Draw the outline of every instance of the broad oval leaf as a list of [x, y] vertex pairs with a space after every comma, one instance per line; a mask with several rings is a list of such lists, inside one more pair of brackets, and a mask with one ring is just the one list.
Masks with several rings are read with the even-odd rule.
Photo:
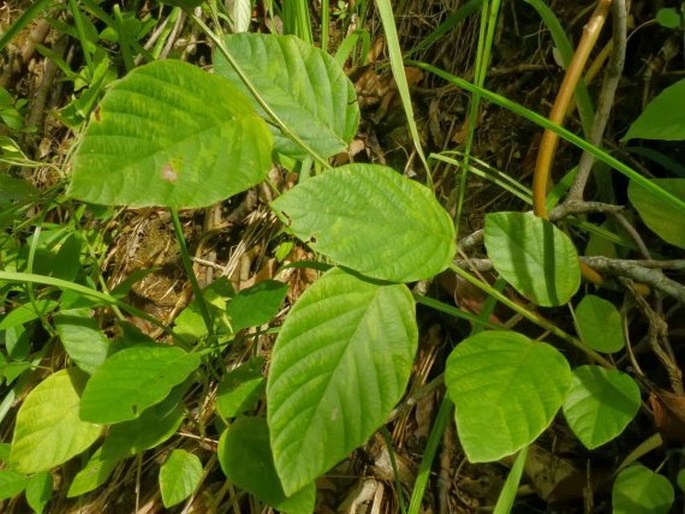
[[633, 123], [624, 137], [623, 141], [636, 138], [672, 141], [685, 140], [685, 78], [665, 89], [649, 102], [637, 120]]
[[308, 241], [311, 248], [350, 268], [370, 277], [388, 281], [407, 282], [429, 278], [444, 270], [456, 253], [454, 227], [449, 215], [439, 204], [430, 190], [387, 167], [368, 164], [353, 164], [333, 169], [299, 184], [273, 202], [271, 207], [301, 240]]
[[470, 462], [483, 462], [494, 461], [514, 453], [534, 441], [550, 424], [562, 404], [571, 383], [571, 372], [567, 361], [560, 352], [548, 344], [532, 341], [522, 334], [504, 331], [485, 331], [464, 340], [453, 350], [447, 361], [445, 375], [446, 392], [455, 405], [455, 414], [459, 438]]
[[283, 512], [308, 514], [314, 511], [315, 487], [313, 483], [308, 484], [289, 497], [286, 496], [276, 471], [270, 447], [268, 426], [265, 419], [245, 417], [236, 420], [220, 437], [217, 455], [221, 467], [225, 475], [240, 488], [249, 492], [269, 505]]
[[254, 286], [240, 291], [228, 304], [226, 311], [231, 321], [231, 327], [234, 333], [249, 327], [256, 327], [268, 323], [277, 313], [287, 293], [288, 284], [273, 280], [266, 280]]
[[82, 371], [72, 368], [52, 374], [30, 392], [19, 409], [13, 437], [10, 459], [14, 469], [24, 473], [34, 473], [48, 470], [63, 463], [87, 449], [100, 435], [103, 427], [79, 419], [80, 395], [87, 377]]
[[217, 390], [216, 403], [216, 408], [220, 415], [226, 418], [233, 418], [253, 408], [263, 392], [265, 381], [262, 371], [264, 362], [263, 358], [255, 358], [232, 370], [223, 376]]
[[672, 485], [666, 477], [655, 472], [640, 464], [636, 464], [622, 470], [618, 475], [612, 487], [612, 514], [668, 514], [674, 501], [674, 491]]
[[384, 421], [404, 392], [411, 370], [418, 339], [413, 298], [405, 285], [378, 285], [360, 280], [337, 269], [331, 269], [304, 292], [288, 315], [275, 343], [267, 386], [268, 420], [275, 465], [286, 494], [292, 494], [313, 481], [357, 447], [365, 442]]
[[173, 387], [183, 382], [200, 365], [200, 357], [196, 354], [186, 352], [180, 348], [157, 344], [144, 344], [121, 350], [109, 357], [94, 373], [88, 382], [83, 393], [80, 412], [81, 419], [102, 424], [117, 423], [138, 418], [145, 409], [160, 402], [165, 399]]
[[159, 475], [159, 484], [163, 505], [168, 508], [181, 502], [190, 496], [197, 488], [200, 483], [203, 472], [202, 464], [199, 458], [195, 455], [187, 451], [180, 449], [175, 449], [161, 467]]
[[589, 449], [596, 448], [620, 435], [637, 413], [641, 403], [639, 387], [629, 376], [618, 370], [611, 370], [591, 365], [577, 367], [573, 372], [572, 384], [563, 405], [564, 415], [570, 427], [583, 444]]
[[272, 138], [265, 124], [250, 106], [246, 97], [226, 80], [181, 61], [164, 60], [150, 63], [135, 69], [111, 88], [104, 97], [97, 113], [89, 124], [74, 158], [72, 180], [68, 193], [71, 197], [97, 204], [138, 206], [199, 207], [207, 206], [247, 189], [263, 180], [271, 164]]
[[501, 212], [485, 215], [484, 241], [488, 256], [497, 272], [520, 293], [535, 303], [542, 306], [557, 306], [566, 303], [580, 286], [580, 268], [577, 252], [569, 237], [547, 220], [537, 217], [532, 213]]
[[[665, 241], [680, 248], [685, 248], [685, 212], [672, 206], [654, 193], [630, 181], [628, 189], [628, 197], [647, 227], [657, 234]], [[678, 198], [685, 200], [685, 179], [655, 179], [649, 180]]]
[[[356, 132], [359, 121], [359, 110], [354, 87], [334, 58], [326, 53], [294, 36], [280, 36], [252, 33], [228, 35], [225, 40], [227, 49], [264, 100], [280, 119], [304, 142], [321, 157], [326, 158], [345, 150]], [[214, 57], [215, 72], [228, 79], [246, 94], [252, 105], [271, 125], [275, 138], [275, 149], [279, 152], [300, 160], [308, 155], [303, 148], [283, 134], [273, 123], [221, 52], [217, 50]]]
[[575, 313], [579, 333], [583, 342], [588, 346], [600, 352], [611, 353], [620, 351], [624, 346], [623, 327], [620, 313], [612, 303], [594, 295], [585, 295], [577, 307]]

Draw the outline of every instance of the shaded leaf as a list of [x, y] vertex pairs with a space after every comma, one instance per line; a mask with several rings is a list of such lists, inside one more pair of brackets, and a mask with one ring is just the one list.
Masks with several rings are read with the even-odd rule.
[[166, 346], [161, 344], [146, 344], [124, 349], [112, 355], [95, 371], [84, 389], [80, 412], [81, 419], [93, 422], [105, 424], [117, 423], [138, 418], [145, 409], [162, 401], [170, 392], [173, 387], [183, 382], [200, 365], [200, 357], [196, 354], [188, 353], [177, 347]]
[[641, 402], [639, 386], [627, 375], [618, 370], [610, 370], [598, 366], [586, 365], [576, 368], [573, 372], [572, 384], [563, 406], [564, 415], [570, 427], [583, 444], [590, 449], [596, 448], [620, 435], [639, 410]]
[[264, 388], [265, 379], [262, 373], [262, 368], [264, 361], [262, 358], [256, 358], [242, 365], [223, 376], [218, 388], [217, 394], [216, 405], [218, 412], [225, 418], [230, 418], [235, 417], [251, 409], [256, 403]]
[[220, 465], [226, 476], [239, 487], [249, 492], [269, 505], [281, 511], [291, 513], [310, 513], [314, 511], [315, 488], [313, 483], [308, 484], [287, 499], [276, 471], [270, 447], [268, 426], [263, 418], [246, 418], [237, 419], [221, 436], [217, 454]]
[[53, 481], [52, 475], [48, 472], [41, 472], [29, 478], [26, 488], [26, 492], [25, 494], [27, 502], [34, 512], [41, 514], [50, 500], [52, 495]]
[[636, 464], [622, 470], [617, 476], [612, 488], [612, 505], [614, 514], [664, 514], [669, 513], [674, 500], [674, 489], [667, 478], [654, 472], [642, 465]]
[[575, 312], [579, 333], [583, 342], [589, 347], [601, 352], [612, 353], [620, 351], [624, 346], [623, 327], [620, 313], [612, 303], [594, 295], [585, 295], [578, 305]]
[[[665, 202], [656, 194], [630, 181], [628, 189], [628, 196], [632, 204], [638, 212], [645, 225], [667, 242], [680, 248], [685, 248], [685, 213], [679, 209], [671, 206], [670, 203]], [[685, 179], [680, 178], [676, 179], [651, 179], [652, 182], [679, 198], [685, 200]]]
[[484, 240], [488, 256], [497, 272], [521, 294], [540, 306], [557, 306], [566, 303], [577, 290], [580, 284], [580, 270], [577, 252], [569, 237], [547, 220], [537, 217], [532, 213], [501, 212], [486, 214]]
[[110, 347], [109, 340], [100, 329], [97, 323], [93, 318], [90, 309], [74, 309], [59, 312], [54, 318], [56, 330], [67, 353], [78, 367], [90, 374], [106, 360]]
[[14, 497], [21, 493], [25, 488], [28, 480], [26, 476], [13, 470], [3, 469], [5, 470], [0, 470], [0, 501]]
[[227, 308], [227, 313], [231, 320], [231, 325], [234, 332], [250, 327], [256, 327], [268, 323], [277, 313], [287, 293], [288, 285], [274, 280], [266, 280], [254, 286], [241, 291], [232, 299]]

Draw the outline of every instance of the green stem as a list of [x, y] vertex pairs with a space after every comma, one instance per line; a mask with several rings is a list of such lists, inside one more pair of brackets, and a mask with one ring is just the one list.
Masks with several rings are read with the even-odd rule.
[[611, 370], [615, 367], [612, 363], [574, 337], [568, 334], [546, 319], [532, 312], [518, 304], [491, 286], [477, 279], [464, 270], [452, 263], [449, 268], [465, 280], [498, 300], [512, 310], [578, 349], [584, 353], [592, 360]]
[[172, 223], [176, 239], [179, 245], [183, 265], [192, 287], [193, 293], [196, 299], [209, 336], [213, 336], [213, 323], [205, 300], [195, 274], [186, 243], [177, 209], [170, 208]]
[[450, 419], [453, 405], [447, 396], [444, 396], [434, 423], [422, 458], [413, 490], [407, 514], [419, 514], [423, 498], [430, 474], [431, 469], [440, 441]]

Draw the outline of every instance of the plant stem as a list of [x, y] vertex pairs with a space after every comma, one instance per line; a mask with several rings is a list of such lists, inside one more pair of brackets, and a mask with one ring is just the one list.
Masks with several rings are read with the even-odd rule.
[[489, 285], [477, 279], [464, 270], [460, 268], [455, 264], [450, 264], [449, 269], [451, 270], [471, 284], [477, 287], [486, 293], [492, 296], [511, 309], [535, 324], [570, 344], [584, 353], [592, 360], [611, 370], [615, 367], [612, 363], [574, 337], [568, 334], [551, 322], [521, 306]]
[[407, 514], [419, 514], [422, 501], [428, 481], [433, 461], [443, 434], [451, 418], [452, 409], [453, 405], [450, 399], [445, 395], [443, 399], [429, 436], [426, 446], [419, 468], [413, 490]]
[[[611, 0], [600, 0], [590, 20], [584, 29], [582, 37], [571, 62], [568, 67], [563, 81], [548, 120], [557, 125], [562, 125], [567, 110], [586, 63], [607, 17]], [[546, 129], [541, 140], [533, 181], [533, 210], [537, 216], [547, 219], [546, 197], [550, 176], [551, 167], [558, 142], [558, 137], [556, 133]]]
[[175, 235], [180, 248], [180, 252], [184, 268], [190, 281], [193, 292], [196, 299], [209, 336], [213, 336], [213, 323], [208, 310], [206, 302], [194, 271], [192, 262], [189, 255], [185, 239], [179, 217], [177, 209], [170, 207], [170, 212]]

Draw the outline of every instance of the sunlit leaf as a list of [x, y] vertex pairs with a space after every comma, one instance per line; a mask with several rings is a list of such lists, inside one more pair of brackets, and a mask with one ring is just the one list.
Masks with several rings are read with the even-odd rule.
[[286, 494], [292, 494], [313, 481], [353, 450], [366, 441], [383, 422], [404, 392], [408, 380], [417, 346], [417, 332], [414, 301], [405, 285], [378, 285], [362, 281], [337, 269], [332, 269], [307, 289], [291, 310], [279, 333], [273, 352], [267, 387], [268, 420], [275, 466]]
[[[326, 53], [294, 36], [277, 36], [270, 34], [245, 33], [229, 35], [225, 40], [228, 50], [263, 98], [283, 122], [301, 139], [320, 155], [325, 158], [345, 150], [356, 132], [359, 120], [359, 110], [354, 86], [334, 59]], [[248, 97], [252, 105], [267, 121], [272, 122], [221, 52], [217, 50], [214, 57], [216, 73], [227, 78]], [[300, 159], [307, 156], [305, 151], [271, 124], [275, 139], [275, 149], [279, 152]]]
[[550, 424], [563, 402], [571, 382], [571, 374], [569, 364], [560, 352], [548, 344], [532, 341], [520, 333], [501, 331], [485, 331], [461, 341], [448, 358], [445, 373], [445, 381], [448, 395], [455, 405], [455, 414], [459, 439], [470, 462], [483, 462], [494, 461], [514, 453], [534, 441]]
[[82, 371], [73, 368], [52, 374], [31, 390], [19, 409], [12, 442], [10, 461], [16, 470], [26, 473], [34, 473], [48, 470], [63, 463], [87, 449], [100, 435], [102, 427], [80, 419], [79, 410], [81, 403], [80, 395], [87, 377]]
[[135, 206], [202, 207], [215, 203], [247, 189], [263, 180], [271, 164], [271, 137], [265, 124], [250, 106], [248, 100], [226, 80], [187, 63], [173, 60], [160, 60], [135, 69], [109, 89], [89, 125], [74, 158], [72, 178], [68, 194], [77, 199], [98, 204]]
[[161, 467], [159, 477], [159, 484], [163, 505], [168, 508], [181, 502], [186, 499], [195, 491], [199, 484], [202, 476], [203, 470], [201, 461], [197, 456], [187, 451], [180, 449], [175, 449]]
[[102, 364], [106, 358], [110, 348], [109, 340], [98, 326], [89, 309], [74, 309], [62, 311], [54, 317], [55, 327], [62, 343], [67, 353], [77, 366], [91, 375], [98, 366]]
[[455, 254], [454, 227], [449, 215], [436, 200], [433, 192], [419, 183], [406, 178], [388, 167], [368, 164], [353, 164], [333, 169], [301, 183], [274, 201], [272, 207], [298, 238], [309, 243], [311, 248], [331, 258], [339, 264], [349, 267], [369, 277], [400, 282], [407, 282], [432, 277], [446, 268]]

